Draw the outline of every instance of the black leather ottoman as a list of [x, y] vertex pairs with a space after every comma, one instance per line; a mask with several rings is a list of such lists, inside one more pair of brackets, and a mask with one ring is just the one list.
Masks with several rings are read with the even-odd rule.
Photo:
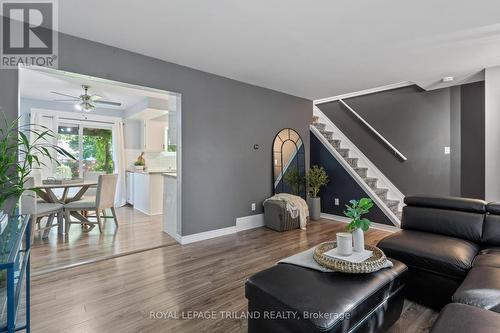
[[402, 294], [407, 268], [404, 264], [398, 261], [393, 260], [394, 268], [387, 268], [371, 274], [359, 274], [325, 273], [289, 264], [280, 264], [258, 273], [247, 279], [245, 291], [249, 306], [250, 316], [248, 324], [250, 333], [281, 332], [382, 332], [388, 329], [399, 317], [401, 313], [404, 299]]

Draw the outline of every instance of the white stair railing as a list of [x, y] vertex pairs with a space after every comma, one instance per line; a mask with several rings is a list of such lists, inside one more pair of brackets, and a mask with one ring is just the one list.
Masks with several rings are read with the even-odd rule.
[[407, 158], [383, 136], [355, 111], [343, 100], [342, 99], [338, 99], [338, 101], [342, 104], [359, 120], [374, 134], [386, 145], [401, 159], [406, 162]]

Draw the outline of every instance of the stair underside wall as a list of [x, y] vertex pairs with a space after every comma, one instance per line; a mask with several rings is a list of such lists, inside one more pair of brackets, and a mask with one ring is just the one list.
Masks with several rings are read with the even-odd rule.
[[[321, 204], [321, 211], [324, 213], [343, 216], [343, 212], [345, 209], [345, 205], [349, 203], [349, 200], [370, 196], [356, 182], [351, 176], [317, 138], [314, 134], [310, 133], [310, 166], [314, 165], [323, 166], [329, 175], [330, 181], [328, 185], [320, 190]], [[375, 205], [366, 216], [372, 221], [380, 224], [393, 225], [379, 207]], [[334, 198], [339, 198], [340, 203], [337, 207], [334, 203]]]

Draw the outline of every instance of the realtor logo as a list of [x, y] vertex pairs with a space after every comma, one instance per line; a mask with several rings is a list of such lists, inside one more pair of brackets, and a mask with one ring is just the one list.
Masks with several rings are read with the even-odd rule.
[[57, 67], [57, 53], [58, 49], [57, 28], [57, 0], [46, 0], [42, 1], [33, 0], [29, 1], [1, 1], [1, 8], [2, 22], [1, 27], [2, 31], [1, 36], [1, 68], [16, 68], [20, 64], [29, 66], [33, 65], [49, 67]]

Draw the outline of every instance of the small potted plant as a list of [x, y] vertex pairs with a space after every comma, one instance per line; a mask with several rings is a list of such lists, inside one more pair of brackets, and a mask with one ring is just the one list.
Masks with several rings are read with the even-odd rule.
[[144, 152], [141, 153], [141, 154], [134, 163], [135, 169], [138, 170], [144, 170], [145, 166]]
[[328, 176], [324, 168], [315, 165], [310, 168], [307, 176], [307, 180], [310, 194], [309, 203], [310, 218], [313, 220], [317, 220], [320, 218], [321, 210], [321, 203], [320, 198], [318, 195], [321, 188], [322, 187], [328, 184], [329, 180]]
[[368, 230], [370, 226], [371, 221], [366, 218], [364, 218], [361, 216], [367, 214], [374, 204], [371, 198], [362, 198], [359, 200], [351, 200], [350, 205], [346, 205], [347, 210], [343, 214], [351, 219], [351, 221], [347, 227], [348, 231], [352, 233], [353, 237], [354, 252], [360, 252], [364, 251], [364, 232]]

